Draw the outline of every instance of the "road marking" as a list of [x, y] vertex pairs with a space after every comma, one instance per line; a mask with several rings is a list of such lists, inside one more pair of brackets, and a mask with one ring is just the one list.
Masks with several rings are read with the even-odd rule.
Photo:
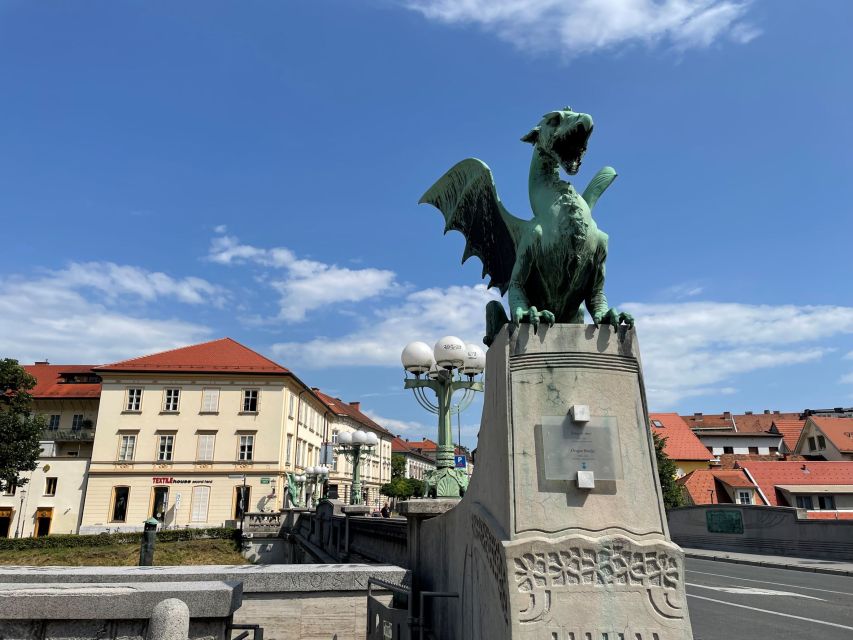
[[824, 599], [812, 596], [805, 595], [792, 592], [763, 589], [752, 587], [725, 587], [704, 585], [693, 583], [686, 583], [687, 586], [719, 591], [733, 594], [744, 595], [786, 596], [790, 596], [811, 599], [821, 601], [825, 601]]
[[688, 593], [688, 597], [704, 600], [726, 605], [774, 615], [789, 618], [796, 619], [813, 623], [840, 628], [853, 631], [853, 627], [830, 622], [780, 612], [729, 602]]
[[845, 595], [853, 595], [853, 593], [825, 589], [806, 587], [805, 586], [774, 582], [762, 580], [751, 579], [733, 576], [686, 569], [686, 573], [695, 573], [704, 575], [708, 575], [743, 581], [756, 582], [763, 584], [770, 584], [778, 586], [784, 586], [801, 589], [817, 591]]

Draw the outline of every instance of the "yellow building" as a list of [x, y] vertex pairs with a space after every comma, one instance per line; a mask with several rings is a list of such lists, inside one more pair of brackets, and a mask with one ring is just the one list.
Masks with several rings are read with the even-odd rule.
[[[326, 406], [327, 438], [332, 447], [337, 444], [339, 434], [344, 431], [351, 432], [359, 430], [375, 433], [380, 441], [362, 458], [361, 475], [363, 504], [379, 509], [385, 499], [380, 493], [381, 486], [391, 481], [392, 434], [363, 413], [358, 402], [346, 402], [323, 393], [315, 387], [313, 391]], [[351, 495], [353, 464], [343, 455], [335, 453], [329, 463], [328, 491], [344, 502], [349, 503]]]
[[100, 379], [88, 365], [52, 365], [46, 362], [40, 362], [23, 368], [38, 381], [30, 393], [33, 397], [32, 410], [43, 417], [46, 428], [42, 436], [42, 454], [34, 471], [20, 474], [27, 482], [23, 487], [11, 488], [0, 496], [0, 537], [26, 537], [46, 535], [50, 533], [76, 533], [79, 526], [86, 483], [86, 478], [96, 425], [100, 391]]
[[219, 340], [94, 368], [103, 381], [80, 533], [140, 529], [144, 520], [153, 516], [167, 528], [216, 526], [239, 520], [243, 511], [272, 511], [281, 508], [285, 474], [319, 464], [326, 407], [292, 372], [229, 338]]

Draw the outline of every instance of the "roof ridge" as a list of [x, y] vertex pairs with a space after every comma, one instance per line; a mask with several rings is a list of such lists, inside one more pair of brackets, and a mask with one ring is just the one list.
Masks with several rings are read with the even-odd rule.
[[[97, 366], [101, 367], [110, 367], [124, 364], [155, 356], [161, 356], [192, 347], [200, 347], [231, 339], [227, 337], [219, 338], [200, 343], [185, 345], [162, 351], [148, 353], [143, 355]], [[237, 344], [241, 344], [235, 341], [231, 340]]]

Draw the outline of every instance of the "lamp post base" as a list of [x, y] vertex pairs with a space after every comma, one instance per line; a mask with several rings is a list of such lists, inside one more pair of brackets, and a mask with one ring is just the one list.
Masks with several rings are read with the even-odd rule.
[[468, 487], [469, 478], [466, 469], [448, 468], [441, 468], [426, 473], [424, 479], [426, 495], [429, 497], [442, 498], [458, 498], [463, 496]]

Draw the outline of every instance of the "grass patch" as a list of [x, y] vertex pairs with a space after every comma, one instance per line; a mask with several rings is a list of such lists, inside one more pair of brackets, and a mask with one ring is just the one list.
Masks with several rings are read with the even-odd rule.
[[[0, 550], [0, 565], [17, 565], [44, 566], [55, 565], [78, 566], [134, 566], [138, 564], [140, 543], [116, 543], [102, 546], [78, 547], [7, 549]], [[158, 541], [155, 547], [154, 558], [154, 565], [228, 564], [233, 565], [249, 563], [240, 554], [238, 544], [235, 540], [208, 538], [176, 541]]]

